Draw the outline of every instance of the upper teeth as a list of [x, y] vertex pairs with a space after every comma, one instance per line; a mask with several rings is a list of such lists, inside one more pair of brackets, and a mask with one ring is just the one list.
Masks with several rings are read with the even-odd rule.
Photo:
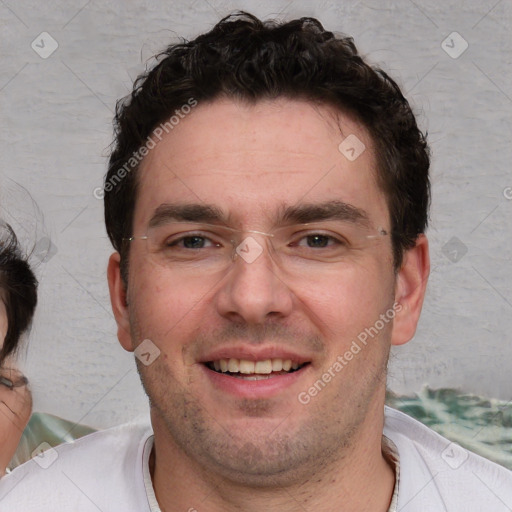
[[299, 363], [293, 362], [289, 359], [285, 360], [277, 358], [258, 361], [252, 361], [241, 359], [230, 358], [213, 361], [214, 370], [225, 372], [248, 374], [269, 374], [273, 372], [286, 371], [299, 368]]

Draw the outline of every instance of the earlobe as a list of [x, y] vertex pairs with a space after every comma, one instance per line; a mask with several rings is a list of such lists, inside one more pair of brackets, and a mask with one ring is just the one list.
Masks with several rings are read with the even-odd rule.
[[394, 321], [391, 344], [395, 345], [401, 345], [411, 340], [415, 333], [421, 311], [426, 290], [427, 283], [430, 270], [430, 262], [428, 245], [428, 241], [425, 235], [421, 234], [417, 238], [415, 246], [404, 253], [403, 262], [397, 276], [395, 290], [395, 302], [401, 306], [396, 308], [396, 315]]
[[116, 252], [110, 256], [107, 271], [107, 275], [112, 308], [118, 329], [118, 339], [123, 348], [128, 351], [133, 351], [130, 328], [127, 293], [124, 283], [121, 277], [120, 264], [120, 254]]

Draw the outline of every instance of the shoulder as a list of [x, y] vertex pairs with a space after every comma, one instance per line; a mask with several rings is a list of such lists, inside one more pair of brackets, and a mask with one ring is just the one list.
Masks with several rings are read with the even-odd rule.
[[[138, 497], [145, 496], [142, 472], [142, 461], [144, 446], [153, 433], [148, 421], [130, 423], [90, 434], [75, 441], [50, 448], [41, 454], [18, 467], [11, 473], [0, 480], [0, 509], [4, 512], [22, 510], [26, 512], [36, 511], [73, 510], [79, 512], [93, 510], [112, 510], [112, 494], [116, 495], [116, 509], [125, 512], [136, 509]], [[144, 510], [141, 505], [138, 510]]]
[[394, 442], [398, 450], [400, 465], [399, 498], [398, 509], [406, 512], [434, 510], [433, 503], [437, 506], [437, 510], [460, 511], [473, 510], [492, 510], [496, 512], [512, 510], [512, 472], [507, 469], [463, 448], [443, 437], [416, 420], [399, 411], [385, 406], [385, 417], [384, 435]]

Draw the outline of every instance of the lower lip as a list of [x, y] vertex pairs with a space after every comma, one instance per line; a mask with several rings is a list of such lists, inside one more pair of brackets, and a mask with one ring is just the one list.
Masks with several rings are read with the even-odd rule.
[[294, 372], [259, 380], [247, 380], [211, 370], [206, 365], [202, 364], [203, 370], [215, 388], [216, 388], [240, 398], [250, 398], [255, 399], [270, 398], [277, 395], [295, 384], [304, 374], [308, 370], [309, 364]]

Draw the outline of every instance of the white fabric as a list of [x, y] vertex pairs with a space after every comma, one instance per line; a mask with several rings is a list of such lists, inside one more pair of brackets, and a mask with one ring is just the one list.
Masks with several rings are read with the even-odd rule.
[[390, 438], [395, 444], [399, 453], [400, 477], [397, 512], [481, 512], [485, 511], [500, 512], [512, 512], [512, 472], [475, 454], [464, 450], [412, 418], [396, 410], [386, 407], [384, 435]]
[[[59, 446], [48, 455], [59, 456], [46, 470], [33, 460], [22, 465], [0, 480], [0, 512], [158, 512], [158, 508], [149, 476], [148, 462], [152, 444], [152, 430], [148, 423], [132, 423], [91, 434], [72, 443]], [[397, 512], [512, 512], [512, 473], [504, 468], [453, 445], [447, 440], [403, 413], [386, 407], [384, 435], [396, 445], [400, 467]]]
[[161, 512], [155, 493], [152, 482], [149, 465], [149, 461], [151, 453], [154, 443], [154, 436], [150, 435], [146, 440], [144, 445], [142, 467], [143, 473], [143, 477], [144, 485], [149, 507], [150, 512]]
[[399, 483], [400, 481], [400, 469], [399, 456], [397, 448], [393, 441], [384, 435], [382, 437], [382, 452], [385, 458], [388, 462], [393, 468], [395, 475], [395, 484], [391, 500], [390, 505], [387, 512], [397, 512]]

